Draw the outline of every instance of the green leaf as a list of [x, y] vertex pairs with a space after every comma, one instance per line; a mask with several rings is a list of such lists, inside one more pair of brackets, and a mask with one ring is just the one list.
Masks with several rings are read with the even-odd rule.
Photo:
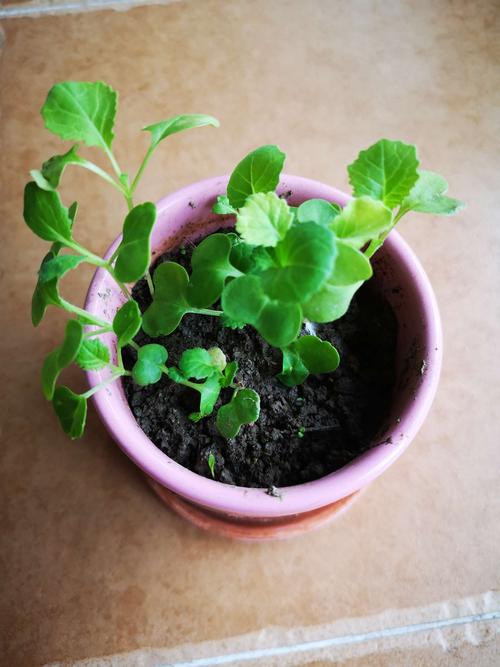
[[227, 186], [227, 193], [230, 205], [237, 209], [243, 206], [248, 196], [255, 193], [272, 191], [276, 189], [286, 156], [274, 145], [264, 145], [249, 153], [236, 167], [232, 173]]
[[39, 271], [39, 280], [42, 285], [54, 279], [58, 280], [64, 276], [69, 271], [77, 267], [81, 263], [87, 259], [83, 256], [77, 255], [62, 255], [51, 258], [42, 264]]
[[56, 387], [53, 398], [53, 406], [64, 432], [73, 439], [81, 437], [85, 426], [87, 410], [87, 401], [83, 396], [76, 394], [64, 386]]
[[110, 355], [108, 347], [104, 345], [101, 341], [96, 338], [92, 339], [85, 339], [80, 348], [76, 358], [76, 362], [83, 370], [94, 371], [102, 369], [110, 363]]
[[232, 248], [229, 259], [231, 264], [243, 273], [249, 272], [255, 265], [256, 251], [259, 250], [266, 252], [264, 248], [256, 248], [253, 246], [243, 242], [237, 234], [226, 234], [231, 240], [232, 244]]
[[260, 412], [260, 397], [254, 390], [245, 388], [235, 392], [231, 400], [228, 404], [221, 406], [218, 411], [216, 421], [217, 428], [222, 436], [227, 439], [234, 438], [239, 432], [242, 425], [254, 423], [258, 419]]
[[359, 249], [367, 242], [377, 237], [390, 229], [393, 223], [393, 217], [391, 212], [382, 202], [366, 197], [359, 197], [361, 198], [351, 200], [345, 207], [330, 227], [337, 237], [347, 244]]
[[204, 382], [197, 385], [196, 389], [200, 394], [200, 411], [189, 414], [189, 419], [196, 422], [212, 413], [220, 393], [221, 389], [218, 374], [212, 374]]
[[302, 320], [302, 312], [300, 306], [295, 303], [287, 303], [269, 298], [264, 292], [260, 278], [252, 275], [237, 278], [229, 283], [224, 289], [221, 299], [222, 307], [226, 316], [235, 321], [240, 321], [253, 325], [271, 346], [284, 347], [294, 340], [299, 332]]
[[299, 223], [310, 222], [314, 222], [320, 225], [327, 226], [331, 224], [336, 217], [340, 214], [341, 210], [340, 206], [331, 203], [322, 199], [311, 199], [302, 203], [297, 210], [297, 220]]
[[213, 206], [212, 211], [217, 214], [224, 215], [233, 215], [237, 213], [237, 211], [229, 202], [229, 198], [225, 195], [218, 195], [216, 201], [216, 202]]
[[[41, 282], [39, 277], [32, 297], [31, 308], [31, 315], [33, 326], [38, 326], [42, 319], [49, 305], [53, 305], [63, 307], [63, 303], [60, 297], [58, 289], [58, 279], [53, 279], [45, 283]], [[56, 257], [56, 250], [50, 250], [42, 261], [39, 273], [42, 271], [44, 265]]]
[[363, 253], [347, 244], [342, 241], [337, 241], [337, 254], [333, 269], [327, 283], [338, 285], [350, 285], [362, 281], [366, 281], [372, 276], [373, 272], [369, 259]]
[[445, 196], [448, 189], [448, 183], [443, 177], [436, 173], [428, 171], [420, 171], [418, 180], [407, 197], [403, 201], [400, 208], [405, 211], [411, 210], [438, 215], [444, 215], [449, 216], [454, 214], [465, 207], [464, 203], [458, 200]]
[[276, 246], [275, 255], [278, 266], [265, 270], [261, 275], [262, 287], [264, 291], [270, 298], [291, 303], [301, 303], [306, 301], [317, 291], [330, 275], [336, 254], [336, 246], [334, 237], [330, 229], [312, 222], [306, 222], [291, 228], [284, 240]]
[[202, 114], [186, 114], [176, 116], [160, 122], [144, 127], [143, 130], [151, 133], [152, 142], [151, 147], [154, 149], [163, 140], [169, 136], [188, 129], [210, 125], [216, 127], [220, 126], [219, 120], [211, 116]]
[[229, 259], [232, 248], [231, 240], [226, 234], [216, 233], [205, 238], [194, 250], [191, 260], [192, 272], [188, 286], [187, 295], [189, 303], [196, 307], [201, 308], [210, 306], [219, 298], [227, 278], [238, 276], [242, 273], [230, 263]]
[[293, 349], [293, 344], [290, 346], [282, 349], [283, 358], [282, 367], [282, 372], [276, 376], [285, 386], [292, 387], [301, 384], [308, 377], [309, 373], [300, 356], [294, 348]]
[[212, 348], [209, 350], [203, 348], [198, 347], [184, 350], [179, 361], [179, 367], [186, 378], [204, 379], [215, 373], [221, 373], [226, 364], [225, 356], [219, 348]]
[[113, 330], [117, 337], [117, 343], [118, 347], [123, 347], [131, 342], [141, 327], [142, 319], [141, 313], [137, 302], [133, 300], [129, 300], [118, 310], [113, 320]]
[[138, 358], [132, 369], [132, 376], [137, 385], [144, 386], [155, 383], [159, 381], [163, 372], [164, 372], [162, 367], [165, 363], [168, 357], [168, 353], [165, 347], [161, 345], [152, 343], [141, 347], [137, 353]]
[[292, 222], [292, 215], [285, 200], [280, 198], [273, 192], [251, 194], [237, 214], [236, 229], [246, 243], [257, 246], [274, 247], [284, 238]]
[[383, 202], [391, 209], [399, 205], [408, 194], [418, 179], [418, 171], [419, 161], [417, 157], [415, 146], [396, 141], [382, 139], [366, 150], [360, 152], [357, 159], [348, 167], [349, 179], [355, 196], [367, 195]]
[[369, 259], [361, 252], [342, 241], [337, 241], [337, 248], [338, 253], [331, 273], [327, 281], [317, 293], [313, 295], [303, 307], [305, 317], [312, 321], [320, 323], [335, 321], [345, 314], [355, 293], [364, 282], [371, 277], [373, 272]]
[[57, 155], [44, 162], [40, 171], [33, 169], [30, 173], [41, 189], [50, 190], [54, 190], [59, 184], [63, 172], [66, 166], [72, 164], [87, 164], [86, 160], [77, 155], [78, 145], [73, 145], [68, 152], [62, 155]]
[[213, 478], [215, 478], [215, 468], [216, 460], [214, 454], [210, 452], [207, 459], [207, 463], [210, 471]]
[[278, 377], [285, 385], [290, 387], [295, 386], [303, 382], [310, 373], [317, 374], [332, 372], [338, 367], [340, 359], [338, 352], [328, 341], [323, 341], [316, 336], [307, 335], [299, 338], [287, 348], [283, 350], [283, 368], [282, 372]]
[[321, 323], [332, 322], [343, 316], [347, 311], [353, 296], [363, 283], [362, 281], [349, 285], [338, 286], [328, 281], [319, 292], [312, 297], [303, 307], [304, 317], [314, 322]]
[[235, 361], [230, 361], [226, 366], [223, 372], [224, 376], [220, 382], [222, 387], [225, 388], [231, 386], [233, 382], [235, 376], [238, 369], [238, 363]]
[[114, 137], [113, 130], [117, 104], [117, 93], [110, 87], [102, 82], [62, 82], [52, 87], [42, 108], [41, 113], [47, 129], [65, 140], [82, 141], [87, 145], [110, 149]]
[[134, 282], [138, 280], [145, 274], [149, 267], [151, 251], [150, 246], [150, 237], [156, 218], [156, 208], [153, 203], [147, 202], [136, 206], [128, 213], [125, 219], [123, 229], [123, 237], [118, 250], [115, 268], [115, 272], [118, 279], [123, 282]]
[[292, 345], [297, 352], [308, 371], [313, 374], [318, 374], [332, 372], [338, 367], [340, 360], [338, 350], [327, 341], [322, 341], [319, 337], [311, 335], [307, 335], [300, 338]]
[[43, 365], [41, 374], [43, 394], [47, 400], [51, 400], [54, 396], [55, 384], [59, 375], [63, 369], [71, 364], [76, 358], [82, 344], [83, 338], [83, 327], [81, 323], [76, 320], [69, 320], [66, 325], [65, 334], [63, 343], [50, 353], [46, 358]]
[[154, 274], [154, 281], [155, 289], [153, 301], [146, 311], [143, 316], [143, 329], [149, 336], [156, 337], [172, 333], [177, 327], [185, 313], [189, 312], [191, 307], [187, 300], [187, 290], [189, 279], [187, 272], [181, 265], [173, 262], [166, 262], [157, 267]]
[[57, 192], [41, 190], [33, 181], [26, 185], [24, 192], [24, 219], [26, 223], [34, 233], [44, 240], [49, 241], [58, 242], [64, 245], [69, 241], [72, 241], [71, 227], [72, 223], [67, 210], [62, 204], [59, 196]]

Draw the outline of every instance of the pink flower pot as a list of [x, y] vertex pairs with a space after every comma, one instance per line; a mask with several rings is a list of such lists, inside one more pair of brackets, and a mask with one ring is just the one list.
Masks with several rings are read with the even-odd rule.
[[[279, 498], [267, 494], [265, 489], [235, 487], [205, 478], [181, 466], [158, 449], [138, 426], [126, 400], [121, 381], [110, 385], [94, 396], [95, 406], [106, 428], [117, 443], [145, 474], [154, 491], [172, 509], [200, 527], [228, 536], [248, 540], [273, 539], [294, 535], [323, 524], [348, 506], [360, 490], [377, 477], [400, 456], [415, 436], [430, 409], [438, 385], [442, 354], [442, 339], [439, 312], [429, 280], [413, 252], [397, 232], [393, 231], [374, 258], [375, 284], [392, 305], [399, 323], [397, 350], [398, 377], [391, 411], [384, 431], [377, 436], [372, 448], [341, 469], [315, 481], [281, 489]], [[158, 205], [158, 216], [152, 236], [153, 258], [184, 241], [199, 238], [221, 227], [221, 218], [210, 212], [216, 196], [226, 192], [227, 177], [217, 177], [188, 186], [162, 199]], [[109, 322], [123, 301], [123, 296], [105, 271], [98, 268], [91, 283], [86, 301], [86, 309]], [[283, 175], [278, 192], [287, 193], [289, 204], [296, 205], [309, 198], [322, 198], [344, 205], [350, 197], [334, 188], [306, 178]], [[105, 379], [108, 371], [87, 373], [91, 388]], [[121, 239], [117, 239], [107, 252], [109, 257]], [[114, 335], [106, 334], [111, 347], [115, 346]]]

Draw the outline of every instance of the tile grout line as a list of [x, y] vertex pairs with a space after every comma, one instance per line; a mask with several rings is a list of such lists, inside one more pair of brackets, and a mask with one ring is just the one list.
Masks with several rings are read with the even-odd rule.
[[165, 663], [158, 667], [214, 667], [233, 663], [305, 652], [338, 646], [355, 644], [373, 640], [408, 635], [429, 630], [439, 630], [445, 628], [488, 621], [500, 620], [500, 610], [447, 619], [439, 619], [415, 624], [400, 626], [374, 631], [340, 636], [265, 649], [261, 649], [211, 657], [194, 659], [186, 662]]
[[82, 13], [107, 9], [124, 10], [131, 8], [148, 5], [167, 5], [181, 0], [88, 0], [84, 2], [76, 0], [74, 1], [64, 1], [51, 4], [20, 6], [16, 6], [2, 9], [0, 7], [0, 19], [10, 19], [31, 17], [34, 18], [41, 16], [52, 15], [60, 15], [79, 12]]

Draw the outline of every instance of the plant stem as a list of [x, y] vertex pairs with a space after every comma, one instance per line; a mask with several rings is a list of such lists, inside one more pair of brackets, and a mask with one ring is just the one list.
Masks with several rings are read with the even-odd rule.
[[90, 330], [85, 332], [84, 335], [86, 338], [90, 338], [94, 336], [100, 335], [105, 333], [112, 332], [112, 326], [107, 326], [94, 330]]
[[111, 276], [117, 284], [125, 296], [130, 300], [131, 295], [128, 289], [124, 284], [124, 283], [117, 278], [114, 268], [109, 261], [107, 261], [96, 255], [75, 241], [71, 242], [66, 241], [67, 245], [78, 252], [85, 257], [88, 262], [105, 269]]
[[86, 323], [94, 325], [102, 328], [106, 328], [110, 326], [110, 323], [100, 319], [100, 318], [94, 316], [90, 313], [83, 309], [69, 302], [62, 298], [60, 298], [62, 307], [69, 312], [71, 312], [83, 318], [87, 321]]
[[139, 351], [140, 347], [135, 341], [131, 340], [128, 344], [134, 349], [137, 351]]
[[114, 155], [111, 150], [107, 145], [102, 145], [103, 149], [108, 157], [115, 172], [119, 179], [120, 179], [122, 172], [120, 168]]
[[147, 165], [154, 151], [154, 147], [151, 145], [148, 149], [144, 158], [137, 172], [135, 177], [129, 190], [130, 195], [132, 196], [141, 178], [145, 168]]
[[207, 315], [212, 316], [218, 317], [222, 315], [223, 311], [219, 310], [202, 308], [190, 308], [187, 312], [195, 314]]
[[120, 377], [126, 375], [130, 375], [129, 371], [121, 371], [115, 373], [105, 380], [96, 386], [90, 389], [86, 392], [80, 395], [85, 399], [87, 399], [109, 384], [110, 384]]
[[125, 190], [122, 185], [118, 182], [105, 171], [92, 162], [87, 160], [82, 162], [75, 163], [76, 165], [86, 169], [98, 175], [126, 196]]
[[148, 285], [149, 290], [152, 297], [154, 296], [154, 286], [151, 275], [149, 270], [147, 270], [145, 274], [145, 278]]

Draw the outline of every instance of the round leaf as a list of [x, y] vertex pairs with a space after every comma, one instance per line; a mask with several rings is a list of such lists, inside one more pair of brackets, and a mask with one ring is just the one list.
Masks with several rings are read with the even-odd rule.
[[113, 330], [117, 337], [117, 343], [119, 347], [123, 347], [131, 342], [141, 327], [142, 319], [141, 313], [138, 304], [133, 300], [129, 300], [118, 310], [113, 320]]
[[342, 212], [334, 221], [330, 228], [332, 229], [336, 236], [347, 244], [356, 248], [360, 248], [369, 241], [376, 238], [381, 234], [390, 230], [393, 223], [393, 219], [391, 211], [381, 202], [367, 197], [360, 197], [360, 198], [352, 200], [346, 205]]
[[177, 327], [185, 313], [189, 312], [190, 306], [187, 300], [187, 289], [189, 278], [185, 269], [179, 264], [172, 262], [165, 262], [156, 269], [154, 277], [155, 292], [153, 302], [143, 315], [143, 329], [149, 336], [156, 337], [172, 333]]
[[310, 335], [300, 337], [293, 345], [295, 350], [299, 355], [304, 365], [310, 373], [315, 374], [331, 372], [335, 370], [339, 365], [340, 359], [338, 352], [328, 341], [323, 341], [318, 337]]
[[216, 233], [206, 237], [194, 250], [191, 261], [192, 271], [187, 292], [189, 303], [198, 308], [210, 307], [220, 296], [227, 277], [237, 276], [241, 273], [230, 263], [229, 258], [232, 248], [231, 239], [225, 234]]
[[273, 192], [267, 192], [250, 195], [238, 213], [236, 221], [236, 229], [246, 243], [258, 246], [273, 247], [277, 245], [280, 240], [284, 238], [292, 222], [292, 215], [285, 200], [280, 198]]
[[314, 222], [320, 225], [327, 226], [330, 224], [341, 211], [339, 206], [322, 199], [311, 199], [302, 203], [297, 210], [297, 220], [299, 223], [310, 222]]
[[199, 347], [186, 350], [183, 352], [179, 361], [179, 367], [185, 377], [189, 378], [202, 379], [206, 378], [217, 370], [212, 357], [209, 351]]
[[276, 189], [286, 156], [274, 145], [264, 145], [249, 153], [236, 167], [232, 173], [227, 186], [227, 193], [230, 205], [235, 208], [241, 208], [248, 196], [255, 193], [272, 191]]
[[118, 279], [123, 282], [134, 282], [140, 279], [146, 272], [149, 266], [151, 253], [150, 244], [150, 237], [156, 218], [156, 208], [154, 204], [148, 202], [134, 207], [126, 216], [123, 229], [123, 237], [118, 250], [115, 268], [115, 272]]
[[162, 368], [168, 357], [168, 352], [164, 346], [157, 344], [149, 344], [141, 347], [138, 351], [138, 358], [132, 369], [132, 376], [135, 382], [139, 385], [144, 386], [158, 382], [163, 372]]
[[254, 390], [245, 388], [235, 392], [230, 402], [220, 408], [217, 414], [216, 423], [218, 429], [222, 436], [227, 439], [234, 438], [238, 433], [242, 425], [253, 423], [258, 419], [260, 412], [260, 397]]

